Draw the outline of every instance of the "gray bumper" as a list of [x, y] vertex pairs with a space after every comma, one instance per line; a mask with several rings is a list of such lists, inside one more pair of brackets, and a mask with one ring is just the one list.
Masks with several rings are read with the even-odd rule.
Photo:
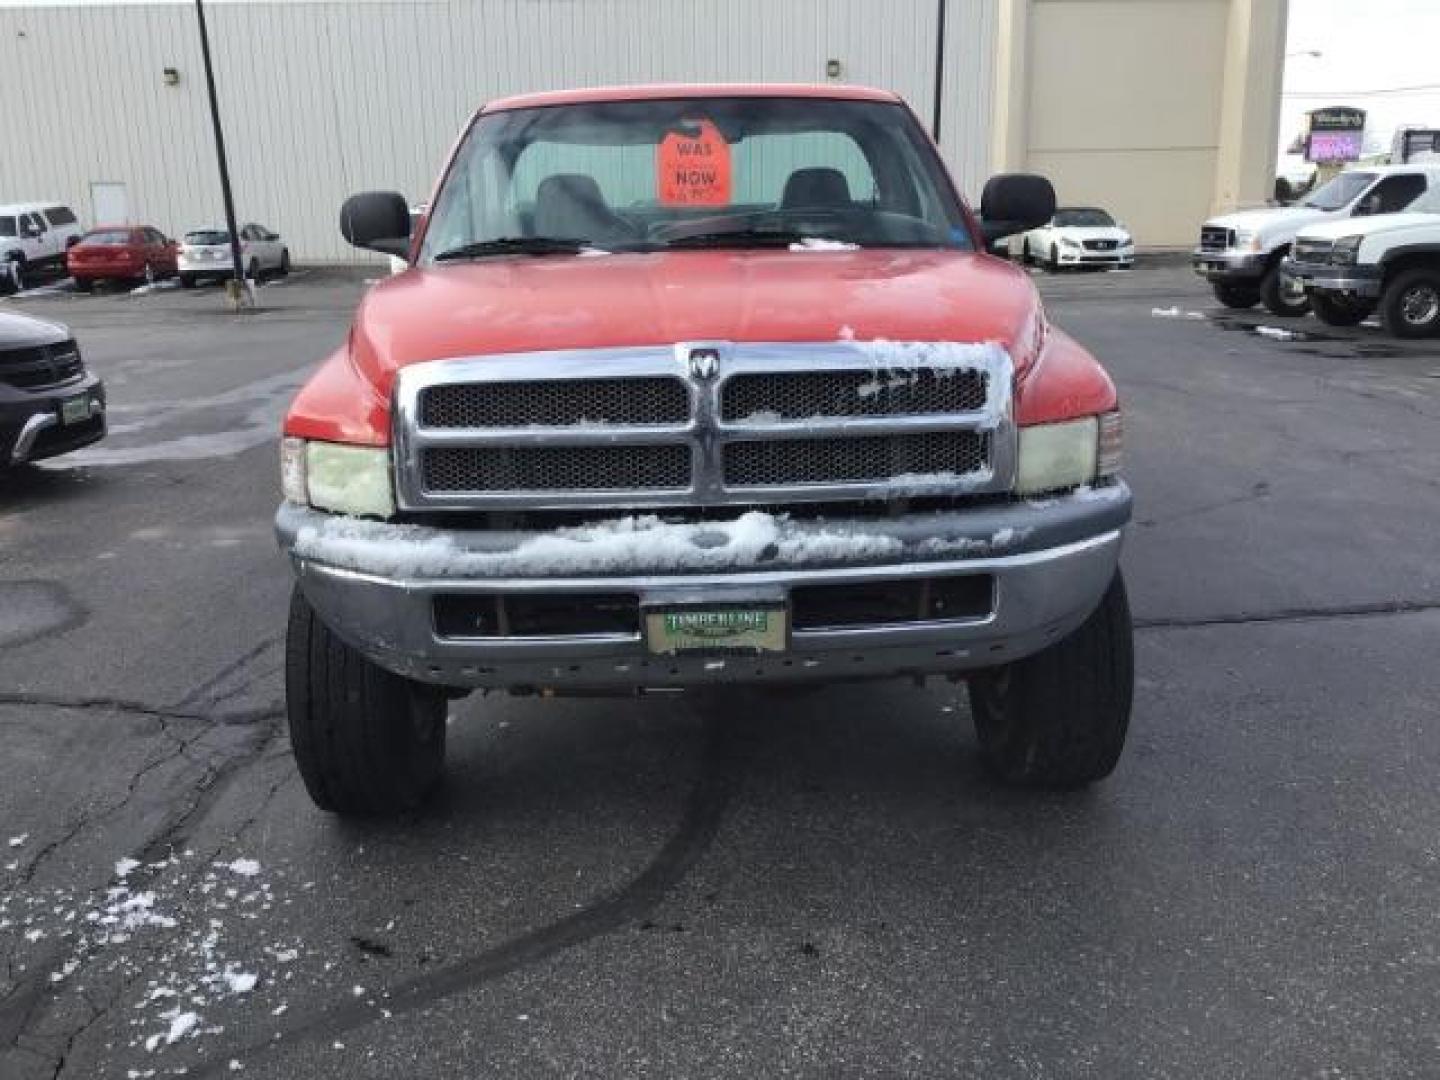
[[1312, 289], [1328, 292], [1337, 292], [1364, 298], [1378, 298], [1382, 291], [1382, 276], [1378, 267], [1362, 266], [1336, 266], [1328, 264], [1299, 262], [1288, 258], [1283, 264], [1283, 272], [1308, 290]]
[[[479, 688], [592, 691], [687, 687], [712, 683], [821, 681], [962, 672], [1004, 663], [1033, 653], [1075, 630], [1096, 607], [1115, 573], [1132, 495], [1119, 484], [1069, 497], [945, 513], [823, 523], [779, 519], [776, 543], [730, 567], [703, 525], [692, 527], [698, 540], [694, 572], [678, 570], [673, 547], [664, 554], [665, 566], [651, 564], [643, 553], [623, 565], [609, 559], [602, 572], [588, 572], [582, 560], [567, 572], [524, 558], [555, 535], [448, 530], [355, 522], [285, 503], [276, 515], [278, 541], [291, 557], [302, 593], [327, 626], [378, 664], [407, 677], [441, 685]], [[728, 657], [652, 655], [640, 634], [466, 638], [440, 637], [434, 629], [433, 604], [436, 595], [632, 593], [644, 608], [673, 605], [785, 601], [796, 586], [885, 581], [970, 574], [990, 576], [993, 586], [991, 611], [971, 619], [793, 631], [787, 652]], [[436, 560], [437, 543], [447, 556]]]
[[1192, 252], [1192, 266], [1197, 273], [1211, 281], [1257, 280], [1263, 277], [1268, 267], [1268, 256], [1263, 253], [1248, 253], [1197, 249]]

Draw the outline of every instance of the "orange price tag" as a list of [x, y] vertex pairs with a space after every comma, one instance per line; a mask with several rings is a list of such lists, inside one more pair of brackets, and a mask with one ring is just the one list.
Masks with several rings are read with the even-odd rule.
[[671, 131], [657, 146], [657, 189], [659, 201], [665, 205], [724, 206], [731, 202], [732, 178], [730, 146], [712, 122], [705, 120], [686, 124], [687, 132]]

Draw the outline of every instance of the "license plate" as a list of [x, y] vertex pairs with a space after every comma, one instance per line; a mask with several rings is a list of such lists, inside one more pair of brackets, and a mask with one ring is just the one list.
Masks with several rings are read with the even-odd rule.
[[646, 611], [647, 644], [651, 653], [666, 655], [685, 653], [742, 653], [783, 652], [788, 646], [788, 626], [787, 611], [783, 606], [751, 607], [701, 607]]
[[91, 415], [91, 407], [89, 394], [65, 400], [61, 404], [61, 420], [63, 425], [70, 425], [87, 421]]

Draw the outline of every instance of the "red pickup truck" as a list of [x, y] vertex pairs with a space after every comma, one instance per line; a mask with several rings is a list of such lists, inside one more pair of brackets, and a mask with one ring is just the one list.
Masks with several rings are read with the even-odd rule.
[[1131, 622], [1117, 560], [1132, 498], [1117, 474], [1122, 432], [1114, 385], [1088, 352], [1049, 323], [1027, 275], [985, 252], [994, 241], [1050, 220], [1055, 192], [1044, 178], [1011, 173], [988, 182], [977, 218], [965, 205], [916, 116], [893, 94], [860, 88], [747, 85], [606, 89], [512, 97], [480, 108], [456, 146], [424, 217], [415, 224], [401, 195], [371, 192], [347, 199], [339, 224], [351, 244], [405, 258], [410, 267], [366, 294], [347, 340], [299, 393], [285, 418], [278, 534], [298, 576], [289, 620], [287, 692], [294, 756], [316, 804], [341, 813], [379, 813], [419, 804], [441, 779], [448, 700], [477, 689], [551, 695], [938, 676], [967, 681], [983, 759], [1001, 779], [1026, 786], [1079, 787], [1109, 774], [1122, 751], [1132, 692]]

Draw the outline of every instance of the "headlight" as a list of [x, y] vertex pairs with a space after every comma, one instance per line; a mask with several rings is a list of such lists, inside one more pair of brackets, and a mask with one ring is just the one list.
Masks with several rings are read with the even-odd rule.
[[1260, 251], [1259, 235], [1253, 231], [1237, 230], [1235, 234], [1235, 246], [1236, 250], [1255, 251]]
[[1335, 241], [1331, 253], [1331, 262], [1336, 265], [1348, 266], [1353, 265], [1358, 261], [1358, 252], [1364, 237], [1360, 235], [1354, 235], [1341, 238]]
[[1022, 427], [1019, 433], [1019, 455], [1016, 486], [1017, 494], [1029, 495], [1072, 488], [1114, 475], [1119, 469], [1123, 431], [1120, 415], [1119, 411], [1062, 422]]
[[1129, 236], [1125, 236], [1120, 239], [1119, 244], [1119, 248], [1128, 248], [1133, 247], [1134, 243], [1133, 238]]
[[1070, 248], [1078, 248], [1082, 245], [1074, 239], [1067, 237], [1061, 237], [1060, 241], [1061, 245]]
[[360, 517], [390, 518], [395, 511], [389, 448], [346, 445], [286, 437], [281, 444], [282, 491], [287, 500], [319, 509]]

